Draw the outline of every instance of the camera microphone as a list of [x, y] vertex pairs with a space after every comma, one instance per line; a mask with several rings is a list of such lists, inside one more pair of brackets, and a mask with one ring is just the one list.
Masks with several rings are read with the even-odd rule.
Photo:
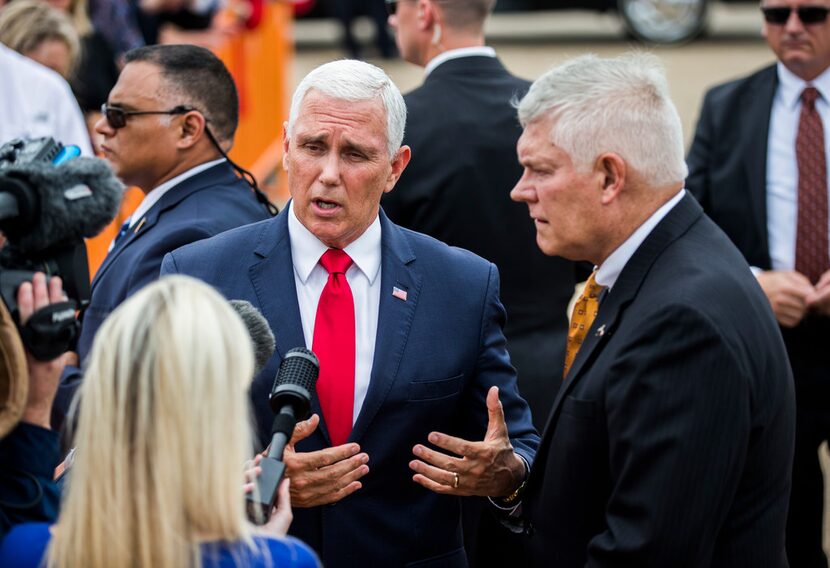
[[60, 243], [76, 241], [95, 236], [109, 224], [115, 216], [122, 199], [124, 186], [116, 177], [107, 162], [98, 158], [85, 158], [81, 157], [68, 160], [58, 165], [48, 162], [37, 161], [25, 163], [13, 163], [0, 169], [0, 228], [19, 253], [25, 255], [35, 254]]
[[253, 522], [264, 522], [268, 520], [276, 500], [278, 487], [285, 470], [285, 465], [282, 459], [286, 445], [290, 440], [297, 422], [305, 419], [309, 416], [311, 399], [319, 373], [319, 361], [313, 352], [304, 348], [295, 348], [288, 351], [282, 361], [273, 386], [269, 400], [270, 406], [276, 415], [272, 426], [272, 439], [267, 456], [261, 462], [262, 473], [257, 479], [258, 491], [248, 497], [248, 514]]

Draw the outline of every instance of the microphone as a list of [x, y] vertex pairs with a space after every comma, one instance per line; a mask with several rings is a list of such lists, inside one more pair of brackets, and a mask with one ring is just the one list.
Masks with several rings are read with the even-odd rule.
[[272, 426], [272, 439], [268, 454], [261, 462], [262, 473], [257, 480], [258, 491], [247, 497], [248, 513], [250, 519], [254, 522], [263, 523], [268, 521], [277, 496], [277, 490], [285, 471], [285, 465], [282, 459], [285, 447], [290, 440], [297, 421], [306, 419], [309, 415], [311, 398], [319, 373], [319, 361], [313, 352], [304, 348], [294, 348], [287, 352], [280, 365], [269, 399], [270, 406], [276, 415]]
[[61, 243], [79, 241], [96, 235], [108, 225], [116, 215], [122, 199], [124, 186], [116, 177], [107, 162], [98, 158], [78, 157], [56, 165], [41, 160], [0, 166], [0, 228], [21, 255], [27, 255], [37, 253]]
[[271, 330], [267, 321], [258, 309], [252, 305], [249, 301], [236, 299], [230, 301], [231, 306], [241, 318], [248, 331], [254, 347], [255, 368], [254, 375], [259, 374], [263, 369], [275, 351], [275, 338]]

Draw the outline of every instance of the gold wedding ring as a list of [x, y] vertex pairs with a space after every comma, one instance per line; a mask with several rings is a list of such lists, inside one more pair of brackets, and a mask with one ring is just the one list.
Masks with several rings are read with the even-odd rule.
[[457, 489], [459, 485], [459, 476], [457, 473], [453, 473], [454, 476], [453, 481], [452, 487], [455, 489]]

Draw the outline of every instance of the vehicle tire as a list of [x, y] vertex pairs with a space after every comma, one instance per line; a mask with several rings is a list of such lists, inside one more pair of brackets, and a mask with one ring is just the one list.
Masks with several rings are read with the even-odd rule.
[[628, 31], [638, 39], [649, 43], [668, 44], [677, 44], [687, 42], [701, 34], [705, 27], [708, 0], [617, 0], [617, 7]]

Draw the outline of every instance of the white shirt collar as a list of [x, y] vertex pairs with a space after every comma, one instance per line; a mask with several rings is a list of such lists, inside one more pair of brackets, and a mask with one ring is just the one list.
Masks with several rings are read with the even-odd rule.
[[[318, 265], [319, 260], [329, 247], [324, 244], [299, 221], [294, 210], [293, 200], [289, 203], [288, 226], [293, 266], [300, 280], [305, 284], [314, 268]], [[353, 261], [354, 265], [366, 276], [370, 284], [373, 284], [379, 272], [381, 261], [381, 228], [379, 215], [360, 237], [348, 245], [344, 250]]]
[[165, 182], [153, 189], [147, 193], [130, 218], [130, 229], [136, 224], [136, 222], [145, 216], [151, 208], [156, 203], [169, 191], [182, 182], [208, 169], [225, 161], [225, 158], [218, 159], [200, 164]]
[[486, 46], [477, 46], [454, 49], [443, 52], [436, 56], [428, 62], [425, 68], [425, 76], [427, 76], [436, 68], [443, 63], [450, 60], [464, 57], [477, 56], [496, 57], [496, 53], [493, 48]]
[[830, 68], [827, 69], [812, 81], [807, 82], [797, 76], [788, 69], [780, 62], [777, 63], [777, 71], [779, 83], [776, 96], [780, 96], [786, 107], [790, 109], [796, 108], [799, 103], [802, 92], [807, 86], [812, 86], [816, 88], [824, 101], [830, 101]]
[[681, 189], [677, 194], [659, 208], [630, 235], [628, 239], [615, 250], [597, 269], [595, 277], [596, 282], [610, 290], [614, 285], [624, 267], [643, 242], [657, 225], [685, 195], [685, 190]]

